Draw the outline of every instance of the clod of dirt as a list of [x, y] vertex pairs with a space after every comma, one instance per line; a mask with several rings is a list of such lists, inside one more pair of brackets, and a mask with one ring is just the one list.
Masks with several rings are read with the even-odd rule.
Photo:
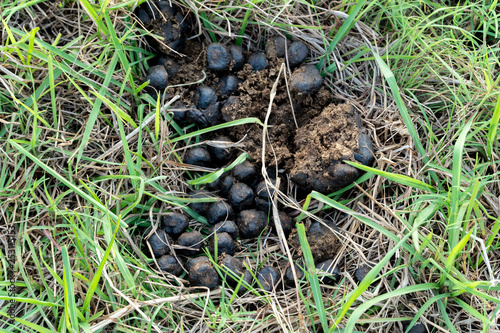
[[186, 114], [186, 119], [188, 122], [197, 124], [201, 128], [205, 128], [217, 125], [220, 117], [220, 102], [215, 102], [217, 103], [212, 104], [205, 109], [198, 109], [194, 107], [189, 108]]
[[267, 58], [270, 59], [281, 58], [285, 56], [286, 48], [286, 40], [284, 37], [278, 36], [272, 36], [267, 42], [265, 48]]
[[310, 120], [308, 124], [298, 129], [295, 139], [296, 149], [294, 156], [294, 164], [290, 171], [291, 180], [306, 191], [315, 190], [325, 194], [333, 192], [350, 184], [360, 175], [355, 168], [339, 161], [353, 159], [353, 153], [358, 149], [358, 139], [359, 131], [357, 114], [352, 106], [348, 104], [336, 105], [330, 104], [320, 115]]
[[218, 234], [221, 233], [228, 233], [235, 241], [239, 235], [239, 231], [237, 226], [233, 221], [227, 220], [228, 221], [223, 221], [216, 224], [214, 226], [210, 231], [212, 233], [217, 232]]
[[[210, 202], [194, 202], [188, 204], [188, 207], [198, 214], [201, 215], [205, 215], [207, 211], [210, 204]], [[189, 195], [190, 199], [196, 199], [207, 198], [211, 197], [211, 194], [205, 191], [194, 191]]]
[[228, 70], [231, 59], [230, 55], [227, 49], [222, 45], [218, 43], [212, 43], [207, 47], [206, 54], [207, 65], [208, 69], [215, 71], [223, 71]]
[[291, 79], [291, 83], [292, 89], [301, 94], [311, 94], [319, 91], [323, 83], [323, 79], [319, 71], [315, 65], [308, 64], [310, 65], [304, 65], [299, 68], [292, 73]]
[[221, 195], [226, 196], [230, 193], [229, 192], [230, 189], [237, 181], [235, 177], [231, 175], [227, 175], [221, 179], [219, 186]]
[[217, 101], [217, 95], [214, 89], [211, 88], [207, 86], [204, 85], [199, 87], [198, 88], [193, 97], [193, 100], [197, 107], [202, 109], [206, 109], [211, 105], [216, 103]]
[[229, 192], [228, 199], [229, 202], [235, 211], [239, 211], [251, 208], [254, 206], [254, 200], [255, 198], [253, 190], [245, 183], [235, 183], [231, 188]]
[[[230, 149], [229, 148], [219, 147], [208, 145], [208, 150], [212, 156], [212, 160], [222, 165], [226, 164], [230, 161], [232, 157], [232, 153]], [[219, 136], [212, 140], [213, 141], [223, 143], [231, 143], [231, 140], [225, 136]]]
[[[168, 244], [171, 244], [171, 240], [167, 234], [163, 229], [156, 229], [155, 231], [146, 241], [149, 245], [151, 249], [152, 253], [155, 258], [158, 258], [169, 253], [170, 251]], [[151, 226], [146, 230], [145, 235], [148, 235], [151, 231]]]
[[175, 257], [171, 255], [164, 255], [157, 260], [158, 265], [161, 271], [177, 276], [181, 275], [183, 271], [181, 266]]
[[268, 291], [266, 292], [271, 292], [277, 285], [280, 279], [279, 277], [280, 273], [276, 268], [269, 266], [261, 269], [257, 275], [257, 279], [261, 285], [263, 290]]
[[[427, 333], [428, 331], [425, 325], [421, 323], [417, 323], [407, 332], [410, 333]], [[407, 321], [403, 322], [403, 330], [405, 333], [411, 321]]]
[[[296, 285], [291, 266], [289, 265], [286, 270], [285, 273], [284, 279], [286, 284], [287, 285], [292, 287]], [[297, 280], [300, 281], [304, 278], [304, 271], [297, 264], [293, 263], [297, 277]]]
[[303, 62], [308, 55], [309, 51], [308, 46], [307, 48], [306, 44], [301, 41], [295, 41], [289, 46], [287, 54], [290, 67], [294, 67], [297, 66]]
[[291, 217], [289, 215], [282, 211], [281, 210], [278, 214], [281, 225], [284, 234], [288, 239], [288, 237], [291, 233], [295, 225], [295, 223]]
[[247, 210], [241, 211], [238, 217], [237, 222], [239, 229], [240, 233], [240, 237], [244, 239], [255, 238], [259, 236], [265, 228], [267, 224], [268, 218], [267, 214], [263, 212], [252, 209], [253, 210]]
[[325, 261], [320, 263], [315, 266], [317, 271], [318, 275], [329, 275], [327, 276], [323, 276], [319, 277], [320, 282], [321, 282], [325, 284], [332, 285], [340, 279], [340, 271], [337, 265], [334, 266], [333, 258]]
[[354, 272], [355, 281], [356, 280], [357, 282], [361, 282], [371, 270], [374, 266], [372, 265], [364, 265], [360, 267]]
[[176, 237], [183, 233], [187, 229], [189, 225], [189, 219], [185, 215], [177, 213], [170, 213], [162, 217], [162, 226], [166, 233], [174, 237]]
[[228, 75], [230, 76], [225, 76], [219, 79], [219, 81], [216, 87], [217, 91], [220, 95], [224, 97], [229, 96], [234, 93], [237, 89], [240, 82], [237, 77], [233, 75]]
[[215, 239], [217, 236], [217, 254], [219, 255], [225, 253], [230, 255], [234, 255], [237, 246], [234, 240], [229, 234], [225, 232], [220, 232], [222, 233], [218, 233], [210, 238], [209, 249], [210, 253], [211, 253], [215, 255]]
[[360, 163], [366, 166], [371, 166], [375, 158], [373, 154], [374, 150], [373, 144], [369, 135], [365, 133], [360, 133], [358, 138], [359, 152], [354, 152], [354, 158]]
[[234, 215], [232, 207], [227, 203], [223, 201], [219, 201], [217, 202], [211, 203], [207, 211], [206, 217], [208, 222], [213, 225], [220, 221], [229, 220], [233, 219]]
[[179, 63], [169, 57], [161, 56], [158, 60], [158, 65], [160, 65], [164, 66], [169, 76], [169, 77], [173, 77], [177, 75], [177, 74], [180, 70], [180, 66]]
[[250, 186], [252, 186], [255, 181], [257, 177], [257, 173], [255, 165], [250, 162], [247, 160], [237, 165], [233, 168], [233, 175], [235, 178], [241, 182], [245, 183]]
[[160, 65], [156, 65], [158, 66], [154, 66], [150, 67], [147, 73], [146, 80], [147, 82], [149, 79], [149, 85], [153, 87], [158, 90], [162, 90], [166, 88], [168, 85], [168, 74], [164, 66]]
[[194, 147], [196, 148], [189, 149], [186, 153], [184, 159], [184, 163], [188, 164], [193, 165], [204, 167], [210, 166], [211, 162], [211, 158], [210, 154], [207, 149], [206, 149], [202, 147]]
[[242, 69], [244, 65], [244, 54], [242, 46], [232, 45], [230, 46], [230, 50], [232, 61], [232, 69], [236, 71]]
[[254, 71], [260, 71], [264, 69], [268, 68], [269, 64], [264, 53], [260, 52], [254, 52], [249, 56], [248, 61], [248, 62], [252, 67]]
[[211, 262], [207, 259], [208, 260], [198, 260], [191, 264], [189, 270], [189, 281], [192, 286], [199, 286], [206, 287], [210, 289], [216, 288], [219, 282], [219, 278], [217, 272]]
[[199, 253], [201, 249], [203, 241], [203, 237], [199, 231], [193, 231], [185, 233], [180, 235], [177, 241], [177, 245], [187, 248], [179, 249], [178, 252], [183, 255], [188, 256], [195, 255]]
[[[338, 238], [329, 227], [319, 222], [313, 222], [307, 231], [306, 236], [315, 262], [321, 262], [334, 257], [341, 248], [341, 243]], [[302, 256], [302, 249], [296, 229], [293, 230], [289, 237], [289, 243], [297, 250], [297, 256]], [[336, 230], [336, 226], [333, 226], [332, 230]]]

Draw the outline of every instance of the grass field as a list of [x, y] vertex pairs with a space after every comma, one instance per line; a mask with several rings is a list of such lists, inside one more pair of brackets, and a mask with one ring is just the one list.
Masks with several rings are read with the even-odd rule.
[[[327, 196], [314, 192], [301, 204], [289, 192], [285, 204], [305, 211], [296, 219], [299, 232], [304, 229], [302, 222], [327, 218], [337, 221], [344, 247], [335, 260], [345, 266], [337, 286], [326, 286], [319, 282], [305, 237], [301, 237], [308, 277], [295, 288], [267, 294], [256, 285], [241, 296], [224, 283], [213, 291], [190, 288], [185, 279], [162, 275], [141, 252], [139, 228], [157, 223], [164, 212], [186, 209], [188, 181], [196, 176], [181, 163], [184, 149], [177, 149], [176, 142], [196, 143], [200, 137], [172, 121], [172, 113], [144, 92], [147, 61], [154, 57], [145, 40], [147, 33], [131, 14], [143, 0], [0, 1], [2, 24], [0, 55], [0, 203], [1, 237], [0, 326], [4, 332], [256, 332], [403, 332], [415, 323], [425, 324], [429, 332], [500, 332], [500, 243], [499, 121], [500, 117], [500, 5], [496, 0], [458, 1], [447, 0], [299, 1], [284, 0], [194, 1], [177, 2], [194, 17], [201, 40], [263, 42], [268, 33], [284, 32], [308, 43], [336, 101], [349, 101], [360, 111], [364, 125], [370, 129], [376, 152], [376, 162], [371, 168], [360, 166], [366, 173], [355, 185]], [[261, 265], [290, 259], [279, 237], [268, 234], [257, 240], [243, 242], [240, 254], [255, 275]], [[359, 285], [351, 278], [356, 267], [366, 264], [375, 266]], [[196, 228], [204, 221], [193, 217], [190, 227]]]

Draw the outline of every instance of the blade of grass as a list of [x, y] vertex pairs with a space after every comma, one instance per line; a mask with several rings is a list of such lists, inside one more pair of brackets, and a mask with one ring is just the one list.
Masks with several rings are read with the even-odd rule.
[[79, 324], [77, 316], [77, 312], [75, 300], [72, 272], [69, 254], [66, 246], [62, 246], [63, 273], [64, 301], [65, 307], [66, 319], [66, 323], [70, 331], [79, 332]]
[[324, 306], [322, 294], [320, 284], [316, 272], [314, 261], [310, 247], [305, 233], [305, 229], [303, 224], [299, 223], [297, 226], [297, 232], [299, 236], [299, 239], [307, 267], [307, 273], [306, 275], [311, 286], [311, 291], [312, 291], [316, 306], [316, 309], [324, 332], [328, 332], [328, 321], [326, 317], [326, 312]]
[[490, 127], [487, 136], [487, 149], [488, 159], [492, 159], [493, 150], [493, 146], [495, 143], [495, 139], [497, 136], [498, 129], [500, 118], [500, 95], [499, 95], [494, 111], [492, 115], [490, 123]]

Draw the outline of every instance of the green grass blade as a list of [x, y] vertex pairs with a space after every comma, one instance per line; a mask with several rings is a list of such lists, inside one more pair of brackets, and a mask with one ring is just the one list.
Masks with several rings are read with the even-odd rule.
[[63, 246], [62, 249], [63, 270], [64, 294], [64, 302], [65, 306], [66, 322], [71, 331], [79, 332], [79, 324], [77, 316], [77, 312], [75, 300], [75, 289], [74, 291], [72, 272], [69, 254], [66, 246]]
[[398, 297], [404, 295], [421, 291], [434, 290], [438, 289], [439, 285], [436, 283], [425, 283], [406, 287], [395, 290], [381, 295], [373, 298], [365, 302], [356, 308], [353, 312], [348, 321], [346, 325], [345, 331], [350, 332], [353, 330], [356, 323], [359, 318], [370, 308], [376, 304], [380, 302], [394, 297]]
[[117, 224], [117, 227], [103, 257], [101, 263], [100, 263], [88, 289], [81, 312], [85, 312], [88, 307], [97, 288], [104, 266], [106, 263], [109, 255], [113, 246], [117, 233], [119, 229], [119, 224]]
[[311, 286], [311, 291], [312, 291], [318, 313], [319, 318], [324, 332], [328, 332], [328, 321], [326, 317], [326, 312], [324, 306], [320, 284], [317, 276], [314, 261], [312, 254], [306, 235], [304, 225], [299, 223], [297, 226], [297, 232], [299, 236], [299, 239], [307, 267], [307, 274], [308, 280]]
[[450, 211], [448, 223], [449, 237], [449, 244], [450, 248], [454, 248], [457, 244], [459, 239], [461, 223], [457, 219], [459, 210], [461, 191], [460, 189], [462, 172], [462, 159], [465, 142], [469, 130], [473, 122], [472, 118], [464, 127], [454, 147], [453, 154], [452, 181], [452, 188], [450, 200]]
[[494, 111], [491, 118], [489, 132], [488, 130], [487, 141], [487, 154], [490, 159], [492, 159], [493, 147], [498, 130], [500, 118], [500, 95], [499, 95]]
[[343, 161], [346, 163], [359, 169], [375, 174], [382, 176], [397, 183], [426, 191], [437, 192], [435, 188], [419, 180], [409, 177], [409, 176], [390, 173], [373, 168], [357, 163], [349, 161]]
[[446, 261], [446, 263], [445, 268], [447, 272], [451, 272], [451, 267], [454, 266], [456, 257], [457, 257], [460, 252], [465, 246], [474, 230], [473, 227], [461, 241], [453, 248]]

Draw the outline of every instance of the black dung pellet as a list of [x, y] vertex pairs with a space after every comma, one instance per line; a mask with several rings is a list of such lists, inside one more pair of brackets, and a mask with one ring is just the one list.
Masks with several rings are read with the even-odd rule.
[[308, 55], [309, 51], [308, 47], [301, 41], [295, 41], [289, 46], [287, 54], [290, 67], [294, 67], [297, 66], [303, 62]]
[[250, 162], [246, 160], [246, 161], [243, 162], [237, 165], [233, 168], [233, 176], [239, 181], [251, 186], [255, 181], [257, 177], [257, 172], [255, 166]]
[[168, 74], [164, 66], [160, 65], [156, 65], [149, 68], [146, 78], [146, 81], [149, 81], [149, 85], [155, 88], [156, 89], [161, 90], [165, 89], [168, 85]]
[[176, 19], [179, 25], [179, 26], [181, 33], [182, 34], [184, 35], [188, 33], [190, 29], [190, 20], [182, 14], [181, 13], [177, 13], [175, 16]]
[[156, 0], [157, 7], [162, 13], [163, 14], [170, 18], [175, 16], [175, 9], [170, 4], [170, 0], [158, 0], [157, 2]]
[[222, 196], [227, 196], [229, 193], [230, 188], [234, 185], [237, 181], [235, 177], [231, 175], [227, 175], [223, 177], [221, 177], [221, 181], [219, 186], [220, 188], [220, 192]]
[[331, 182], [334, 182], [336, 187], [341, 188], [351, 184], [355, 180], [359, 177], [358, 169], [350, 165], [342, 163], [338, 163], [327, 169], [328, 174], [331, 176]]
[[[205, 215], [208, 209], [208, 208], [211, 203], [209, 202], [194, 202], [188, 204], [188, 207], [198, 214], [203, 215]], [[211, 197], [211, 194], [207, 192], [203, 191], [194, 191], [188, 196], [192, 199], [196, 199], [207, 198]]]
[[226, 276], [226, 281], [229, 285], [233, 286], [237, 285], [240, 277], [243, 276], [246, 269], [241, 262], [242, 261], [230, 255], [225, 254], [222, 258], [219, 263], [223, 270], [223, 276]]
[[148, 25], [151, 19], [149, 15], [145, 9], [139, 8], [137, 12], [137, 15], [139, 19], [145, 26]]
[[[329, 259], [327, 260], [317, 264], [316, 267], [320, 282], [324, 283], [325, 284], [332, 285], [340, 279], [340, 271], [338, 267], [338, 266], [333, 264], [333, 259]], [[323, 276], [319, 276], [319, 275], [323, 275]]]
[[229, 122], [237, 119], [238, 118], [237, 111], [239, 111], [240, 104], [240, 100], [238, 97], [234, 96], [230, 96], [224, 103], [221, 109], [221, 114], [222, 118], [225, 122]]
[[360, 133], [359, 136], [358, 140], [359, 146], [359, 153], [354, 152], [354, 158], [360, 163], [367, 166], [371, 166], [375, 158], [373, 154], [374, 150], [373, 144], [369, 135], [365, 133]]
[[268, 215], [262, 211], [252, 210], [245, 210], [240, 212], [237, 221], [240, 233], [240, 237], [244, 239], [255, 238], [259, 236], [265, 228], [267, 224], [268, 219]]
[[291, 217], [287, 214], [284, 212], [281, 211], [278, 213], [281, 224], [282, 229], [285, 236], [287, 239], [295, 225], [295, 223]]
[[211, 203], [207, 211], [206, 217], [208, 222], [213, 225], [220, 221], [229, 220], [233, 219], [234, 216], [232, 207], [226, 202], [222, 201]]
[[364, 265], [356, 269], [356, 270], [354, 274], [355, 279], [357, 282], [361, 282], [371, 270], [374, 267], [371, 265]]
[[[428, 331], [423, 323], [417, 323], [407, 332], [410, 333], [427, 333]], [[410, 322], [409, 320], [406, 324], [407, 325], [403, 324], [404, 330], [405, 333], [407, 328]]]
[[237, 225], [233, 221], [229, 220], [225, 221], [223, 221], [216, 224], [214, 226], [210, 231], [212, 233], [216, 232], [219, 233], [227, 233], [234, 239], [238, 238], [239, 232]]
[[201, 128], [205, 128], [217, 125], [220, 117], [220, 102], [215, 103], [210, 105], [205, 109], [200, 109], [193, 107], [189, 108], [186, 114], [186, 118], [187, 122], [191, 123], [195, 123]]
[[264, 199], [260, 197], [256, 197], [255, 200], [255, 205], [256, 209], [262, 211], [266, 213], [270, 213], [271, 211], [271, 207], [272, 205], [270, 200], [268, 199]]
[[174, 60], [170, 58], [162, 56], [158, 59], [158, 65], [160, 65], [164, 66], [167, 72], [169, 77], [174, 77], [178, 73], [180, 69], [180, 65]]
[[264, 53], [260, 52], [256, 52], [251, 54], [248, 60], [254, 71], [260, 71], [268, 67], [268, 62]]
[[218, 43], [213, 43], [208, 46], [206, 53], [206, 57], [209, 69], [215, 71], [223, 71], [228, 70], [231, 59], [231, 57], [227, 49], [222, 45]]
[[183, 102], [179, 101], [172, 106], [173, 119], [177, 122], [182, 122], [186, 119], [187, 109], [186, 105]]
[[[220, 147], [209, 145], [208, 146], [208, 150], [210, 153], [213, 161], [223, 165], [230, 161], [232, 156], [231, 149], [229, 148]], [[224, 136], [219, 136], [214, 139], [215, 143], [220, 142], [220, 144], [230, 144], [232, 141], [228, 138]]]
[[284, 37], [278, 36], [273, 36], [267, 41], [265, 51], [266, 49], [266, 55], [268, 59], [281, 58], [285, 56], [286, 48], [286, 40]]
[[315, 65], [304, 65], [299, 68], [292, 73], [291, 82], [292, 89], [301, 94], [310, 94], [319, 91], [322, 85], [323, 80], [319, 71]]
[[199, 231], [193, 231], [185, 233], [180, 235], [177, 241], [177, 245], [183, 246], [191, 249], [178, 249], [177, 251], [181, 254], [187, 256], [195, 255], [199, 253], [203, 244], [203, 237]]
[[210, 154], [207, 149], [206, 149], [202, 147], [194, 147], [196, 148], [189, 149], [186, 153], [184, 159], [184, 163], [198, 166], [205, 167], [210, 166], [211, 162], [211, 158]]
[[206, 256], [199, 256], [197, 257], [191, 258], [187, 261], [186, 265], [186, 269], [189, 271], [193, 265], [202, 262], [210, 263], [210, 259]]
[[[166, 233], [163, 229], [156, 229], [154, 233], [146, 240], [150, 247], [154, 257], [158, 258], [166, 254], [170, 253], [170, 249], [168, 244], [172, 244], [171, 241]], [[151, 228], [148, 228], [145, 233], [146, 236], [150, 234]]]
[[230, 75], [229, 76], [225, 76], [219, 79], [219, 83], [218, 83], [216, 88], [218, 93], [224, 97], [229, 96], [234, 93], [237, 89], [240, 82], [236, 76]]
[[[271, 186], [267, 186], [265, 180], [261, 180], [263, 181], [259, 182], [256, 188], [256, 192], [257, 196], [266, 199], [271, 199], [274, 194], [274, 188]], [[270, 181], [272, 185], [276, 186], [276, 179], [271, 179]]]
[[189, 219], [184, 215], [177, 213], [170, 213], [162, 217], [162, 226], [166, 233], [174, 237], [176, 237], [183, 233], [187, 229], [189, 225]]
[[230, 48], [230, 52], [232, 60], [232, 69], [235, 70], [239, 70], [243, 68], [244, 64], [244, 59], [243, 48], [240, 46], [235, 45], [231, 45]]
[[175, 257], [171, 255], [164, 255], [157, 260], [158, 265], [161, 271], [177, 276], [181, 275], [183, 271], [181, 266]]
[[204, 260], [200, 260], [190, 265], [189, 274], [189, 281], [192, 286], [199, 286], [206, 287], [210, 289], [216, 288], [218, 286], [219, 280], [217, 272], [211, 262]]
[[[286, 270], [285, 273], [285, 283], [289, 286], [295, 286], [295, 281], [292, 270], [291, 266], [289, 265]], [[297, 280], [300, 281], [304, 278], [304, 272], [297, 264], [293, 263], [295, 269], [296, 277], [297, 275]]]
[[235, 211], [239, 211], [244, 210], [250, 208], [254, 206], [254, 199], [255, 199], [253, 190], [245, 183], [235, 183], [231, 188], [229, 192], [228, 200], [231, 205]]
[[224, 253], [231, 255], [235, 255], [234, 254], [236, 250], [236, 244], [234, 240], [229, 234], [225, 232], [217, 233], [217, 234], [210, 237], [209, 249], [212, 254], [215, 255], [215, 238], [217, 238], [217, 255], [220, 255]]
[[217, 101], [217, 95], [215, 91], [211, 88], [207, 86], [200, 86], [195, 93], [193, 97], [195, 103], [197, 107], [202, 109], [206, 109], [211, 105], [216, 103]]
[[264, 290], [270, 293], [279, 282], [280, 278], [279, 277], [280, 273], [279, 272], [276, 268], [269, 266], [261, 269], [257, 276], [257, 278], [263, 289]]

